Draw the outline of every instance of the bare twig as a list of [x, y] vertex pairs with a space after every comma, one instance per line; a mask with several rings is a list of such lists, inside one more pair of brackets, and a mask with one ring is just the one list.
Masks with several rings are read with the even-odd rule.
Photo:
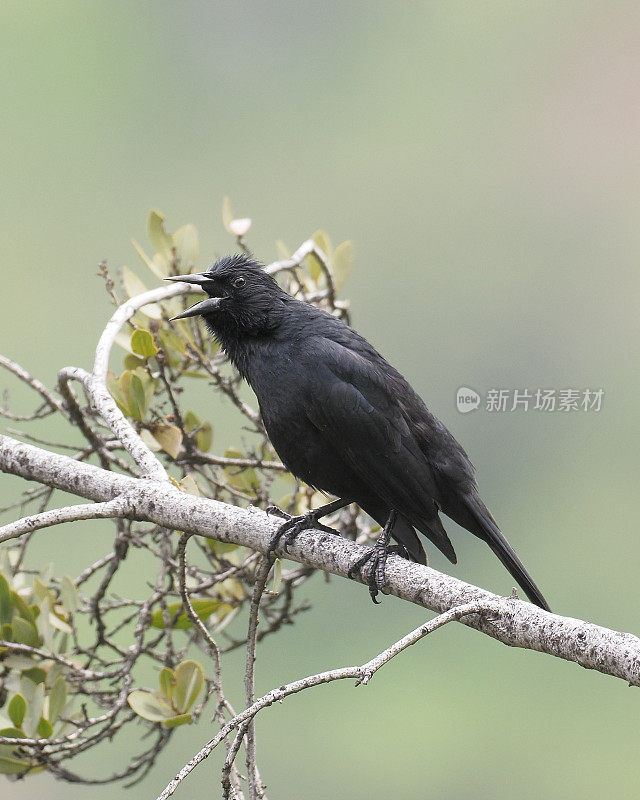
[[240, 800], [242, 793], [238, 790], [237, 786], [232, 787], [231, 780], [232, 771], [235, 765], [235, 760], [246, 732], [249, 722], [245, 722], [239, 726], [237, 733], [230, 747], [229, 747], [221, 773], [222, 794], [223, 800]]
[[126, 497], [118, 497], [112, 500], [102, 503], [85, 504], [54, 509], [37, 514], [28, 516], [0, 528], [0, 543], [10, 540], [34, 531], [67, 522], [95, 519], [102, 519], [126, 516], [127, 512], [127, 506]]
[[235, 729], [253, 720], [261, 710], [281, 701], [291, 695], [316, 686], [344, 679], [356, 679], [356, 685], [368, 683], [374, 673], [395, 656], [433, 631], [452, 621], [471, 615], [489, 614], [490, 619], [500, 610], [491, 602], [474, 601], [452, 609], [418, 628], [363, 665], [333, 669], [303, 678], [273, 689], [254, 702], [231, 720], [182, 768], [156, 800], [167, 800], [176, 790], [182, 781], [192, 772], [195, 767], [210, 755], [218, 744], [222, 741]]
[[0, 355], [0, 366], [11, 372], [23, 382], [40, 395], [52, 412], [56, 411], [64, 414], [64, 409], [59, 399], [40, 381], [32, 376], [22, 367], [7, 357]]
[[[254, 702], [255, 679], [255, 667], [257, 632], [259, 621], [260, 602], [271, 566], [271, 560], [264, 556], [257, 565], [249, 615], [249, 621], [246, 648], [245, 673], [245, 700], [247, 708]], [[246, 735], [246, 761], [250, 800], [259, 800], [265, 796], [262, 785], [256, 770], [256, 751], [255, 728], [252, 720], [248, 720]]]

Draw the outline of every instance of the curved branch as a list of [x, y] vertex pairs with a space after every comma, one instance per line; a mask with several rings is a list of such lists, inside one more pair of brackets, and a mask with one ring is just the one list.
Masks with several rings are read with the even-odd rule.
[[228, 736], [236, 728], [242, 730], [249, 725], [261, 710], [281, 701], [291, 695], [316, 686], [344, 679], [356, 679], [356, 686], [367, 684], [375, 672], [395, 656], [433, 631], [454, 620], [459, 620], [469, 615], [490, 614], [499, 613], [499, 610], [492, 601], [474, 601], [449, 610], [419, 627], [363, 665], [340, 668], [329, 670], [297, 680], [272, 690], [251, 704], [226, 724], [178, 773], [156, 800], [167, 800], [196, 766], [209, 756], [218, 744]]
[[[495, 602], [495, 620], [475, 615], [464, 618], [463, 623], [507, 645], [543, 652], [622, 679], [633, 685], [640, 686], [640, 639], [632, 634], [614, 631], [585, 621], [548, 613], [529, 603], [512, 598], [501, 597], [425, 566], [391, 555], [387, 564], [388, 589], [390, 594], [440, 613], [472, 601]], [[107, 502], [127, 491], [131, 518], [152, 522], [164, 528], [181, 530], [208, 538], [241, 545], [265, 553], [281, 521], [255, 508], [244, 509], [179, 491], [169, 483], [133, 478], [115, 473], [0, 435], [0, 470], [99, 502]], [[364, 547], [341, 537], [317, 531], [306, 531], [299, 535], [287, 554], [278, 548], [279, 555], [345, 578], [351, 566], [365, 551]]]
[[27, 533], [66, 522], [80, 521], [84, 520], [112, 518], [126, 516], [127, 510], [127, 505], [124, 498], [118, 497], [110, 501], [102, 503], [83, 504], [54, 509], [25, 517], [7, 525], [0, 527], [0, 543], [16, 538]]
[[119, 331], [126, 322], [142, 307], [148, 304], [155, 303], [177, 296], [198, 291], [194, 286], [184, 283], [172, 283], [147, 291], [128, 300], [120, 306], [116, 310], [105, 327], [97, 345], [93, 370], [93, 374], [104, 383], [106, 380], [110, 352]]
[[60, 402], [47, 388], [43, 383], [29, 374], [23, 367], [4, 356], [0, 354], [0, 366], [11, 372], [18, 378], [39, 394], [50, 408], [52, 412], [57, 411], [64, 414], [64, 408]]
[[70, 396], [68, 385], [71, 380], [75, 380], [81, 383], [89, 399], [110, 429], [148, 478], [160, 481], [168, 481], [168, 475], [162, 464], [142, 440], [122, 413], [109, 393], [103, 380], [99, 377], [77, 367], [65, 367], [59, 373], [59, 381], [61, 390], [66, 396]]

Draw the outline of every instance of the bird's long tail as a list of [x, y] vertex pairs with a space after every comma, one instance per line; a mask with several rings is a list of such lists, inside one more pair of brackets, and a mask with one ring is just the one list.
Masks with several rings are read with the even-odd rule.
[[485, 541], [523, 590], [531, 602], [545, 610], [551, 611], [545, 599], [526, 569], [500, 530], [493, 517], [478, 495], [468, 494], [465, 498], [465, 503], [472, 517], [471, 524], [464, 524], [468, 529], [477, 536]]

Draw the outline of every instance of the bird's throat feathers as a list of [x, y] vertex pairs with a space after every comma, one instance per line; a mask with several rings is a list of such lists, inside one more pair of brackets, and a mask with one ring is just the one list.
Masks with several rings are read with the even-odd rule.
[[253, 301], [250, 308], [231, 308], [222, 310], [214, 315], [204, 317], [205, 324], [230, 359], [245, 379], [249, 379], [249, 359], [264, 338], [270, 336], [280, 325], [285, 312], [284, 298], [275, 300], [271, 298], [263, 304]]

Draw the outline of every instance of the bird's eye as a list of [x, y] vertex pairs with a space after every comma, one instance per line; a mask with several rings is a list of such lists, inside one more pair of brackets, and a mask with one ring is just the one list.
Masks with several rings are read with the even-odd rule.
[[243, 287], [246, 283], [246, 281], [244, 277], [238, 277], [234, 279], [232, 284], [234, 288], [239, 288]]

